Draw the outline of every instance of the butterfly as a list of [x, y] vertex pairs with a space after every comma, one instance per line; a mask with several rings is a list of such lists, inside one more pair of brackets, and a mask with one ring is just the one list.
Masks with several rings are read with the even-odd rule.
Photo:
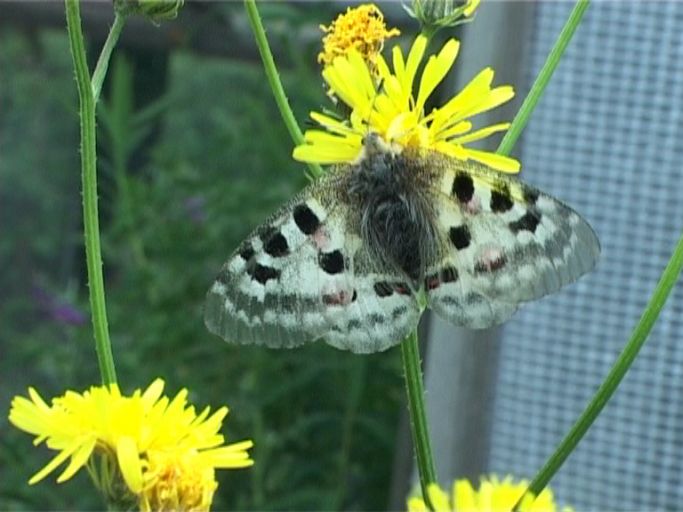
[[509, 318], [521, 303], [540, 298], [579, 278], [595, 266], [600, 250], [598, 238], [588, 223], [569, 207], [537, 189], [487, 167], [434, 152], [392, 147], [374, 133], [364, 138], [361, 156], [353, 163], [337, 166], [301, 191], [262, 224], [238, 248], [222, 268], [206, 297], [205, 322], [210, 331], [231, 342], [287, 348], [318, 340], [357, 353], [381, 352], [401, 342], [416, 327], [425, 305], [450, 323], [477, 330], [497, 325]]

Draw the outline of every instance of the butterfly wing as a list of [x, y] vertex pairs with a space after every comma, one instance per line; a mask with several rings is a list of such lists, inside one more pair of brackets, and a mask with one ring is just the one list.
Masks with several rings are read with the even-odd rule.
[[337, 189], [343, 172], [331, 173], [305, 189], [248, 237], [225, 264], [207, 295], [205, 311], [205, 323], [210, 331], [231, 342], [264, 345], [275, 348], [289, 348], [320, 339], [335, 347], [361, 353], [382, 351], [401, 341], [419, 321], [419, 310], [415, 297], [406, 287], [400, 287], [389, 271], [377, 269], [362, 244], [359, 232], [359, 221], [352, 206], [342, 202]]
[[510, 317], [521, 303], [542, 297], [577, 279], [595, 266], [600, 250], [598, 239], [588, 223], [569, 207], [532, 187], [480, 165], [450, 161], [444, 168], [440, 182], [434, 191], [438, 229], [442, 236], [442, 259], [429, 268], [425, 284], [430, 308], [452, 323], [470, 328], [486, 328], [500, 323]]

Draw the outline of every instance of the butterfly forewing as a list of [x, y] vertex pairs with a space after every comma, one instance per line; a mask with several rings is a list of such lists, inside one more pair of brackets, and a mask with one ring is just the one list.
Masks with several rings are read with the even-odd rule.
[[[593, 268], [599, 253], [598, 239], [590, 227], [579, 215], [559, 201], [525, 184], [475, 164], [466, 165], [458, 160], [447, 160], [434, 196], [437, 206], [439, 231], [443, 236], [441, 240], [446, 256], [429, 269], [425, 285], [430, 307], [451, 322], [471, 328], [484, 328], [498, 324], [514, 313], [520, 303], [536, 299], [553, 292]], [[444, 279], [444, 268], [448, 278]]]

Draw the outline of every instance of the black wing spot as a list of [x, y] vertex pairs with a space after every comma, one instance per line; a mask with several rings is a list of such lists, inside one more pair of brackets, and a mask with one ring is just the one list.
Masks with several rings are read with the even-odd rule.
[[304, 234], [309, 235], [313, 234], [317, 230], [320, 225], [320, 221], [316, 214], [311, 210], [309, 206], [303, 203], [296, 206], [293, 211], [293, 217], [297, 226]]
[[274, 257], [281, 257], [287, 254], [289, 251], [287, 240], [281, 232], [276, 232], [265, 242], [264, 249], [266, 253]]
[[342, 254], [339, 250], [337, 250], [327, 253], [319, 253], [319, 263], [321, 267], [326, 273], [331, 274], [336, 274], [342, 272], [344, 268], [344, 258]]
[[392, 319], [395, 320], [399, 319], [400, 317], [404, 315], [408, 312], [408, 308], [404, 306], [400, 306], [398, 307], [392, 311]]
[[356, 319], [352, 319], [347, 323], [348, 330], [358, 329], [362, 327], [362, 324], [360, 320]]
[[523, 196], [525, 201], [530, 205], [535, 205], [535, 204], [539, 197], [539, 192], [531, 187], [525, 186], [523, 188]]
[[520, 231], [525, 230], [534, 233], [537, 227], [540, 222], [540, 213], [535, 213], [529, 210], [519, 219], [510, 223], [509, 226], [512, 232], [516, 234]]
[[245, 261], [248, 261], [254, 256], [255, 252], [253, 248], [249, 242], [246, 242], [239, 252], [239, 256]]
[[385, 282], [376, 282], [373, 287], [376, 294], [381, 298], [389, 296], [393, 294], [393, 287], [389, 283]]
[[456, 268], [452, 267], [445, 267], [441, 272], [441, 281], [444, 283], [453, 282], [457, 281], [458, 277], [458, 273]]
[[458, 227], [451, 227], [449, 233], [450, 239], [456, 248], [456, 249], [461, 250], [468, 247], [471, 241], [471, 235], [467, 226], [463, 225]]
[[255, 280], [260, 283], [264, 285], [269, 280], [274, 279], [278, 279], [280, 276], [280, 271], [277, 269], [259, 264], [256, 264], [246, 272]]
[[384, 324], [385, 320], [384, 316], [380, 314], [376, 313], [372, 313], [374, 314], [369, 315], [368, 319], [372, 325], [372, 326]]
[[507, 188], [499, 190], [493, 190], [491, 193], [490, 207], [493, 212], [499, 213], [503, 213], [509, 210], [513, 207], [513, 203], [509, 194], [509, 190]]
[[469, 175], [460, 173], [461, 174], [456, 174], [453, 184], [452, 189], [452, 194], [456, 196], [460, 202], [466, 203], [470, 201], [474, 193], [474, 184], [472, 179]]

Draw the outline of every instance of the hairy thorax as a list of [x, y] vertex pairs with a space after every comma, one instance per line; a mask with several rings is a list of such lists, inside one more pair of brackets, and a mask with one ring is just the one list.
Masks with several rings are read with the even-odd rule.
[[430, 180], [419, 158], [409, 158], [403, 155], [385, 151], [377, 151], [366, 154], [349, 175], [348, 190], [352, 204], [358, 204], [361, 236], [374, 259], [399, 270], [411, 280], [417, 289], [423, 280], [426, 267], [434, 260], [435, 232], [433, 207], [428, 200], [427, 190]]

